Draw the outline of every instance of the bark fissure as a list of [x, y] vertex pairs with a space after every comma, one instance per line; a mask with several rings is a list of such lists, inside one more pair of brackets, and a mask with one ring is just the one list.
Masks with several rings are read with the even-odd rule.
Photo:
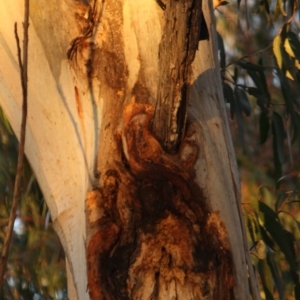
[[159, 48], [159, 81], [157, 99], [153, 124], [153, 132], [164, 148], [170, 152], [176, 152], [178, 148], [179, 143], [183, 138], [185, 133], [186, 113], [189, 86], [190, 82], [191, 67], [198, 45], [202, 21], [202, 1], [196, 0], [189, 0], [181, 1], [171, 0], [166, 4], [165, 11], [165, 24], [162, 37]]
[[[179, 3], [172, 0], [170, 9], [175, 11], [168, 29], [173, 29], [171, 39], [176, 39], [171, 49], [165, 32], [160, 45], [160, 61], [164, 66], [160, 72], [157, 106], [149, 105], [153, 100], [144, 83], [143, 69], [139, 70], [139, 75], [130, 92], [127, 85], [128, 69], [124, 57], [124, 48], [122, 32], [122, 20], [115, 19], [115, 13], [120, 14], [122, 1], [109, 2], [104, 9], [109, 17], [102, 19], [101, 47], [93, 50], [93, 57], [89, 58], [94, 70], [88, 74], [96, 77], [104, 87], [106, 100], [103, 113], [105, 122], [100, 134], [103, 143], [99, 149], [96, 181], [95, 186], [86, 198], [87, 234], [88, 286], [91, 299], [231, 299], [233, 295], [233, 279], [232, 260], [224, 226], [220, 220], [218, 213], [211, 212], [199, 184], [195, 182], [195, 174], [194, 167], [198, 157], [199, 148], [196, 143], [192, 124], [185, 130], [186, 114], [186, 106], [192, 62], [198, 45], [201, 8], [201, 1], [187, 1]], [[161, 139], [153, 129], [159, 112], [161, 120], [169, 119], [168, 127], [173, 135], [170, 139]], [[183, 21], [182, 13], [189, 15], [184, 20], [184, 30], [180, 26]], [[172, 108], [169, 114], [159, 108], [167, 109], [171, 104]], [[176, 40], [180, 42], [179, 55]], [[121, 125], [117, 122], [123, 114]]]

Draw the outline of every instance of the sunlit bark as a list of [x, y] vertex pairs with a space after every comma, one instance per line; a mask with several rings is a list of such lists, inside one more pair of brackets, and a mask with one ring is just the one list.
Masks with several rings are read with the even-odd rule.
[[[216, 52], [216, 44], [211, 2], [203, 1], [203, 10], [209, 31], [209, 40], [201, 41], [192, 68], [192, 85], [189, 97], [187, 134], [176, 154], [166, 154], [149, 130], [156, 102], [159, 76], [158, 53], [164, 21], [164, 13], [154, 0], [141, 1], [131, 0], [99, 1], [91, 4], [92, 9], [77, 1], [58, 1], [32, 0], [29, 48], [29, 99], [26, 154], [38, 179], [51, 213], [54, 224], [64, 247], [68, 261], [69, 299], [89, 299], [87, 285], [94, 299], [171, 299], [175, 294], [181, 299], [249, 299], [248, 271], [253, 282], [254, 298], [258, 299], [242, 223], [238, 177], [234, 154], [226, 119]], [[0, 102], [17, 134], [21, 115], [21, 92], [13, 31], [14, 22], [22, 23], [23, 5], [21, 0], [2, 0], [0, 6]]]

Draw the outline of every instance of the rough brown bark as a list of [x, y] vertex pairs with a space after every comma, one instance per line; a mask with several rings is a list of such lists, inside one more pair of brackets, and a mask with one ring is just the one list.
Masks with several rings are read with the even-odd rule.
[[179, 143], [183, 138], [185, 134], [185, 128], [187, 108], [188, 94], [191, 72], [191, 65], [194, 59], [200, 36], [202, 21], [202, 0], [187, 0], [181, 1], [171, 0], [166, 3], [164, 14], [165, 23], [159, 49], [159, 75], [157, 99], [153, 124], [153, 130], [154, 134], [165, 149], [171, 152], [177, 151]]
[[[193, 167], [198, 155], [198, 148], [194, 140], [193, 126], [189, 127], [186, 137], [181, 143], [178, 153], [171, 155], [167, 154], [149, 131], [149, 124], [153, 117], [153, 107], [149, 105], [131, 103], [124, 108], [122, 131], [115, 137], [116, 149], [114, 154], [117, 161], [104, 173], [101, 186], [88, 194], [87, 202], [90, 230], [95, 232], [88, 244], [88, 254], [89, 286], [92, 299], [173, 299], [173, 297], [180, 299], [233, 299], [233, 281], [232, 260], [225, 229], [217, 213], [209, 212], [201, 191], [194, 181]], [[93, 221], [93, 215], [98, 213], [101, 217]]]
[[[201, 190], [194, 181], [195, 176], [193, 168], [198, 156], [198, 147], [196, 143], [192, 124], [188, 129], [185, 136], [184, 128], [190, 69], [198, 44], [201, 1], [170, 1], [171, 5], [166, 9], [168, 18], [160, 47], [160, 60], [161, 64], [156, 109], [156, 117], [154, 117], [154, 105], [150, 104], [149, 95], [142, 82], [134, 86], [133, 90], [128, 93], [126, 83], [128, 73], [125, 61], [123, 39], [120, 24], [124, 21], [115, 19], [115, 15], [121, 16], [122, 1], [105, 3], [106, 20], [104, 26], [109, 26], [113, 36], [105, 36], [99, 49], [93, 49], [87, 65], [93, 66], [93, 72], [89, 72], [89, 76], [97, 76], [100, 82], [104, 82], [106, 87], [105, 94], [107, 101], [104, 111], [103, 128], [101, 132], [101, 140], [107, 145], [99, 147], [98, 172], [100, 178], [95, 180], [95, 186], [86, 198], [87, 216], [87, 242], [88, 282], [91, 299], [179, 299], [233, 299], [233, 280], [232, 259], [226, 235], [226, 231], [217, 213], [209, 210]], [[154, 119], [155, 137], [150, 130], [150, 124]], [[78, 40], [89, 46], [89, 40], [85, 37]], [[173, 29], [171, 47], [168, 34]], [[173, 154], [166, 153], [163, 147], [171, 150]], [[177, 143], [179, 136], [183, 141]]]
[[[233, 261], [225, 227], [220, 218], [218, 212], [212, 210], [199, 185], [195, 180], [195, 165], [200, 151], [192, 124], [185, 129], [187, 99], [191, 73], [191, 64], [198, 46], [201, 2], [193, 1], [170, 1], [171, 5], [167, 14], [171, 19], [167, 21], [160, 46], [160, 63], [158, 83], [158, 98], [153, 100], [145, 82], [147, 80], [140, 71], [138, 80], [130, 91], [127, 85], [129, 73], [125, 58], [122, 25], [124, 21], [122, 17], [123, 1], [118, 0], [111, 2], [105, 2], [104, 17], [98, 22], [91, 22], [93, 28], [88, 33], [74, 40], [72, 49], [69, 53], [74, 65], [86, 65], [90, 91], [94, 92], [92, 84], [94, 77], [100, 82], [100, 95], [105, 99], [100, 137], [99, 151], [93, 189], [86, 195], [88, 286], [91, 299], [230, 299], [234, 299], [234, 276]], [[93, 40], [96, 34], [99, 47], [95, 47]], [[169, 49], [168, 31], [173, 40]], [[99, 7], [92, 7], [96, 11], [102, 11]], [[93, 30], [100, 27], [98, 34]]]

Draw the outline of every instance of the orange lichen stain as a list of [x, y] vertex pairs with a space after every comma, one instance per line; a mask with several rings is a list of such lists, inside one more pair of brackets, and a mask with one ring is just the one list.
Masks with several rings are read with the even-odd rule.
[[83, 136], [84, 138], [84, 145], [86, 145], [86, 136], [85, 131], [84, 118], [84, 114], [82, 105], [78, 88], [75, 85], [75, 96], [77, 108], [77, 112], [79, 117], [81, 127]]
[[221, 221], [219, 211], [217, 211], [210, 213], [210, 214], [207, 221], [207, 225], [208, 229], [217, 240], [221, 242], [223, 248], [228, 250], [230, 248], [228, 240], [228, 236], [227, 231], [223, 222]]
[[171, 173], [176, 173], [185, 178], [188, 177], [187, 171], [193, 166], [198, 156], [198, 148], [194, 139], [194, 131], [192, 128], [188, 130], [188, 134], [181, 144], [178, 153], [174, 154], [169, 154], [164, 151], [160, 144], [150, 131], [149, 126], [154, 114], [154, 108], [152, 105], [136, 103], [130, 103], [125, 106], [123, 113], [123, 126], [122, 139], [124, 152], [131, 168], [135, 174], [142, 172], [155, 171], [148, 169], [154, 166], [163, 168]]
[[77, 108], [78, 115], [80, 119], [83, 119], [83, 111], [80, 97], [79, 92], [77, 87], [75, 85], [75, 96]]
[[124, 95], [124, 91], [122, 90], [118, 90], [117, 92], [117, 96], [123, 97]]
[[[171, 269], [176, 268], [184, 269], [192, 267], [194, 263], [193, 258], [193, 253], [194, 249], [189, 230], [182, 220], [177, 219], [174, 215], [170, 215], [164, 219], [157, 225], [156, 234], [145, 233], [141, 235], [141, 246], [140, 253], [132, 266], [132, 270], [136, 268], [158, 269], [161, 273], [165, 269], [169, 269], [172, 265]], [[176, 272], [177, 275], [182, 279], [181, 272]]]
[[169, 253], [172, 257], [172, 262], [177, 266], [187, 266], [190, 268], [194, 265], [193, 256], [193, 243], [190, 237], [190, 231], [186, 225], [180, 220], [173, 215], [169, 215], [168, 217], [164, 219], [158, 224], [157, 228], [159, 233], [158, 238], [160, 244], [165, 247], [167, 253]]
[[135, 103], [130, 103], [126, 105], [123, 111], [123, 123], [125, 124], [129, 124], [132, 118], [136, 115], [141, 114], [145, 114], [149, 116], [150, 119], [153, 116], [154, 112], [154, 107], [151, 105]]
[[88, 210], [92, 210], [99, 206], [98, 200], [100, 196], [100, 192], [97, 190], [93, 190], [89, 192], [88, 193], [86, 198], [86, 202], [87, 208]]
[[104, 216], [104, 211], [100, 204], [101, 195], [99, 190], [92, 190], [87, 193], [86, 200], [86, 204], [88, 220], [91, 224], [98, 221], [100, 219]]

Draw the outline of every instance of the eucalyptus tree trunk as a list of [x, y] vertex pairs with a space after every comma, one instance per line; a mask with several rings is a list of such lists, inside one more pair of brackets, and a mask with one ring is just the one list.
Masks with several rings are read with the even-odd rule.
[[[29, 68], [29, 94], [26, 154], [36, 175], [50, 210], [54, 225], [64, 247], [67, 260], [69, 299], [250, 299], [248, 280], [250, 276], [253, 299], [259, 298], [246, 240], [240, 206], [239, 183], [235, 158], [225, 113], [217, 54], [215, 27], [211, 2], [190, 0], [160, 2], [155, 0], [104, 0], [86, 1], [64, 0], [59, 1], [31, 0], [30, 13]], [[15, 21], [21, 24], [23, 16], [23, 4], [21, 0], [2, 0], [0, 4], [0, 102], [17, 134], [21, 118], [21, 90], [13, 30]]]

